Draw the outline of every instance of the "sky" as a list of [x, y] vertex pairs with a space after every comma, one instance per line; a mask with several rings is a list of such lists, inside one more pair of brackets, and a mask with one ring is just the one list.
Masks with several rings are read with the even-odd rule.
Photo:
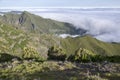
[[120, 7], [120, 0], [0, 0], [0, 7]]

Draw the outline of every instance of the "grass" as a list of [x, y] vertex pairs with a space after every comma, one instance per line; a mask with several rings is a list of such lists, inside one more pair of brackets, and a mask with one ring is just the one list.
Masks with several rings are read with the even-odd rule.
[[[120, 76], [120, 70], [119, 72], [120, 64], [118, 63], [110, 63], [106, 64], [102, 63], [78, 63], [64, 62], [50, 61], [46, 61], [42, 63], [38, 62], [30, 61], [28, 61], [25, 60], [21, 62], [17, 61], [10, 62], [0, 63], [0, 78], [5, 80], [10, 79], [15, 79], [19, 80], [23, 79], [27, 80], [31, 80], [35, 79], [40, 80], [71, 80], [85, 80], [89, 79], [94, 80], [119, 80]], [[108, 67], [108, 69], [110, 65], [112, 67], [108, 70], [105, 68]], [[10, 67], [10, 65], [12, 66], [14, 67]]]
[[73, 38], [69, 37], [63, 40], [61, 40], [61, 45], [65, 50], [66, 48], [66, 54], [67, 52], [69, 56], [69, 54], [74, 54], [76, 50], [80, 48], [84, 48], [89, 50], [97, 54], [111, 56], [116, 55], [120, 55], [119, 52], [120, 54], [120, 48], [119, 50], [120, 46], [119, 44], [117, 44], [107, 43], [103, 42], [91, 37], [91, 36], [88, 35], [86, 36]]

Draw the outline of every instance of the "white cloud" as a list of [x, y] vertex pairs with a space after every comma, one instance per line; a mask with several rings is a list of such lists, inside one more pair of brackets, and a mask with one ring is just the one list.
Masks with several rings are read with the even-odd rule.
[[56, 20], [68, 22], [74, 24], [76, 28], [82, 28], [87, 30], [87, 34], [91, 34], [92, 35], [98, 39], [103, 41], [114, 42], [120, 42], [120, 18], [119, 18], [120, 13], [119, 11], [117, 12], [85, 12], [71, 13], [73, 12], [69, 13], [64, 13], [66, 12], [62, 13], [63, 12], [55, 13], [57, 12], [49, 13], [50, 12], [46, 13], [37, 13], [37, 14], [46, 18], [51, 18]]
[[[60, 8], [33, 8], [35, 9], [31, 8], [27, 9], [28, 8], [24, 8], [25, 11], [26, 10], [27, 10], [33, 13], [41, 16], [45, 18], [49, 18], [54, 19], [59, 21], [63, 21], [71, 23], [77, 28], [81, 28], [87, 30], [87, 34], [91, 34], [92, 35], [98, 39], [103, 40], [101, 41], [116, 42], [120, 42], [120, 12], [119, 8], [116, 12], [115, 9], [113, 12], [112, 10], [108, 11], [104, 11], [104, 8], [103, 11], [82, 11], [78, 8], [74, 9], [76, 8], [71, 9], [67, 8], [58, 9]], [[23, 10], [22, 8], [17, 10]], [[65, 36], [69, 36], [67, 35], [62, 35]], [[16, 11], [16, 8], [15, 9]]]

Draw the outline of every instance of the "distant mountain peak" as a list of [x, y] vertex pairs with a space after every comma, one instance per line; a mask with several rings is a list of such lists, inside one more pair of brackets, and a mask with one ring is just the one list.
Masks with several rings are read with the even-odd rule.
[[32, 32], [43, 33], [49, 33], [64, 34], [64, 33], [71, 34], [80, 34], [84, 33], [84, 30], [82, 29], [77, 29], [74, 27], [75, 26], [69, 23], [56, 21], [55, 20], [47, 19], [41, 17], [33, 14], [26, 11], [24, 11], [20, 14], [19, 14], [15, 13], [17, 14], [10, 12], [5, 14], [4, 17], [0, 18], [1, 21], [11, 24], [19, 29], [21, 29], [28, 32]]

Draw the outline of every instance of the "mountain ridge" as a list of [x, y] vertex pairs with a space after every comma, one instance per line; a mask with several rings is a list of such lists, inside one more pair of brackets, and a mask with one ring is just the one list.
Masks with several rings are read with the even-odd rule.
[[[67, 28], [72, 24], [60, 22], [49, 19], [45, 19], [41, 17], [36, 16], [28, 12], [23, 12], [22, 14], [18, 14], [8, 13], [1, 17], [0, 16], [1, 28], [3, 28], [2, 25], [6, 26], [5, 29], [1, 29], [2, 31], [6, 33], [1, 33], [1, 40], [4, 39], [6, 39], [2, 41], [7, 41], [10, 43], [6, 43], [5, 47], [9, 48], [11, 46], [9, 45], [17, 46], [17, 47], [6, 50], [6, 52], [10, 52], [10, 53], [15, 55], [17, 56], [22, 55], [19, 53], [22, 53], [25, 46], [29, 48], [31, 46], [41, 55], [46, 58], [47, 58], [48, 49], [53, 46], [55, 45], [60, 47], [64, 49], [66, 54], [69, 56], [70, 55], [75, 53], [77, 49], [82, 48], [84, 48], [93, 52], [96, 54], [107, 56], [120, 55], [120, 44], [118, 43], [109, 43], [101, 41], [98, 40], [89, 35], [79, 36], [74, 38], [70, 37], [65, 38], [61, 38], [56, 35], [56, 33], [51, 33], [47, 30], [52, 29], [56, 30], [54, 29], [60, 30], [65, 29], [66, 33], [69, 33], [69, 29], [71, 28]], [[23, 37], [18, 38], [16, 37], [20, 35], [23, 34], [24, 38], [27, 41], [23, 42], [24, 44], [20, 45], [17, 43], [21, 42], [22, 38]], [[40, 24], [40, 28], [38, 27], [35, 29], [34, 26], [38, 25], [37, 23], [41, 23], [43, 24]], [[16, 33], [16, 35], [11, 34], [10, 33], [12, 31]], [[8, 35], [9, 33], [11, 35], [7, 36], [2, 36], [4, 35]], [[68, 27], [66, 28], [62, 28], [66, 26], [64, 25], [69, 25], [65, 27]], [[1, 42], [2, 45], [5, 42]], [[50, 28], [48, 28], [49, 26], [51, 24]], [[76, 29], [72, 27], [71, 29], [72, 29]], [[15, 40], [11, 38], [16, 38]], [[41, 33], [38, 31], [42, 31]], [[54, 26], [51, 26], [53, 25], [54, 23]], [[21, 48], [21, 49], [18, 48], [22, 47]], [[2, 51], [3, 53], [4, 51], [4, 50]], [[34, 25], [31, 24], [33, 23]], [[9, 29], [11, 30], [10, 32]], [[45, 23], [44, 25], [43, 23]], [[31, 31], [32, 29], [32, 33]], [[33, 31], [35, 30], [35, 32]], [[74, 34], [74, 30], [73, 31]], [[62, 33], [64, 33], [63, 31]], [[2, 50], [2, 48], [0, 49]], [[40, 21], [42, 22], [39, 22]], [[28, 23], [30, 24], [27, 24]], [[41, 26], [42, 25], [42, 28]], [[12, 30], [11, 29], [12, 27]]]
[[85, 30], [81, 29], [76, 29], [73, 25], [69, 23], [56, 21], [51, 19], [46, 19], [36, 15], [30, 13], [26, 11], [25, 11], [20, 14], [18, 14], [10, 12], [3, 15], [0, 19], [1, 22], [5, 22], [10, 24], [17, 28], [21, 29], [28, 32], [32, 32], [43, 33], [56, 33], [58, 34], [63, 33], [76, 34], [80, 34], [85, 33]]

